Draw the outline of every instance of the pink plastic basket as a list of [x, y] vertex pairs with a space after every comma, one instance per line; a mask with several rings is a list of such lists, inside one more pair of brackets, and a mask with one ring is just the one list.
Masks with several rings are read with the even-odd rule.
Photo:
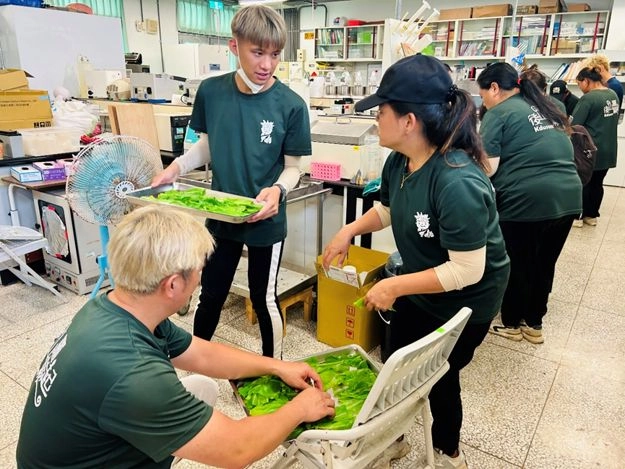
[[338, 163], [316, 162], [311, 162], [310, 168], [311, 172], [310, 173], [312, 178], [323, 180], [332, 181], [336, 181], [341, 179], [341, 165]]

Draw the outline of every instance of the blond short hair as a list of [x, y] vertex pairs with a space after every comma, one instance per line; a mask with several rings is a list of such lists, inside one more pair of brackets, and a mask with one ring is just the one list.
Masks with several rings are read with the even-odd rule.
[[609, 71], [610, 69], [609, 61], [608, 57], [602, 54], [596, 54], [588, 58], [583, 61], [583, 67], [587, 67], [591, 69], [598, 68], [601, 72], [602, 70]]
[[125, 216], [112, 232], [108, 246], [108, 259], [111, 275], [116, 288], [139, 294], [147, 294], [155, 292], [160, 282], [170, 275], [179, 273], [186, 277], [194, 270], [201, 269], [214, 249], [214, 240], [204, 225], [194, 217], [179, 210], [159, 207], [152, 205], [137, 209]]
[[286, 42], [287, 31], [285, 22], [281, 15], [275, 10], [269, 7], [262, 5], [250, 5], [239, 10], [234, 16], [231, 23], [232, 34], [236, 39], [245, 40], [262, 47], [274, 47], [277, 49], [283, 49]]

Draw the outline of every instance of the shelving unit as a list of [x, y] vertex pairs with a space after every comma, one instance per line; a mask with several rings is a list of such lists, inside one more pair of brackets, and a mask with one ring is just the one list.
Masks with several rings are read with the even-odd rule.
[[428, 32], [433, 37], [432, 52], [442, 60], [502, 60], [506, 58], [507, 48], [510, 43], [523, 49], [527, 59], [576, 59], [585, 57], [596, 52], [604, 47], [609, 16], [609, 11], [588, 11], [580, 12], [526, 15], [517, 16], [513, 25], [511, 16], [434, 21], [428, 25]]
[[315, 60], [325, 62], [381, 62], [381, 55], [383, 36], [383, 25], [379, 24], [370, 24], [366, 25], [322, 28], [315, 29]]

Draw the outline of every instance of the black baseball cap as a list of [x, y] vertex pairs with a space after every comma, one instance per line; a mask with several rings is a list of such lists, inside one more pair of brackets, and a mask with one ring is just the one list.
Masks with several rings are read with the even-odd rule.
[[441, 61], [431, 56], [419, 54], [401, 59], [387, 69], [383, 76], [379, 87], [376, 93], [365, 98], [356, 103], [355, 110], [361, 112], [387, 102], [392, 101], [419, 104], [436, 104], [448, 102], [453, 82], [449, 73]]
[[563, 80], [556, 80], [551, 84], [550, 89], [550, 95], [557, 97], [563, 96], [566, 93], [567, 89], [567, 85], [565, 81]]

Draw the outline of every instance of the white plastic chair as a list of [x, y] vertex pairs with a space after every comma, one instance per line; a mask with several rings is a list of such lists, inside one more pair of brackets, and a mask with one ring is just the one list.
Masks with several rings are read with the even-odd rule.
[[48, 241], [38, 232], [27, 227], [6, 225], [0, 225], [0, 270], [8, 270], [28, 286], [35, 284], [45, 288], [64, 301], [66, 300], [57, 289], [54, 284], [44, 279], [27, 264], [24, 257], [25, 255], [48, 246]]
[[[422, 416], [426, 453], [426, 469], [434, 469], [434, 453], [431, 431], [432, 422], [428, 396], [433, 386], [449, 369], [448, 358], [471, 313], [470, 309], [465, 307], [440, 328], [419, 340], [394, 352], [382, 367], [351, 429], [343, 430], [306, 430], [295, 439], [284, 443], [286, 450], [282, 459], [275, 464], [273, 468], [285, 468], [297, 460], [308, 468], [347, 468], [362, 469], [374, 460], [399, 437], [411, 429], [419, 412]], [[350, 345], [336, 350], [352, 348], [367, 356], [358, 345]]]

